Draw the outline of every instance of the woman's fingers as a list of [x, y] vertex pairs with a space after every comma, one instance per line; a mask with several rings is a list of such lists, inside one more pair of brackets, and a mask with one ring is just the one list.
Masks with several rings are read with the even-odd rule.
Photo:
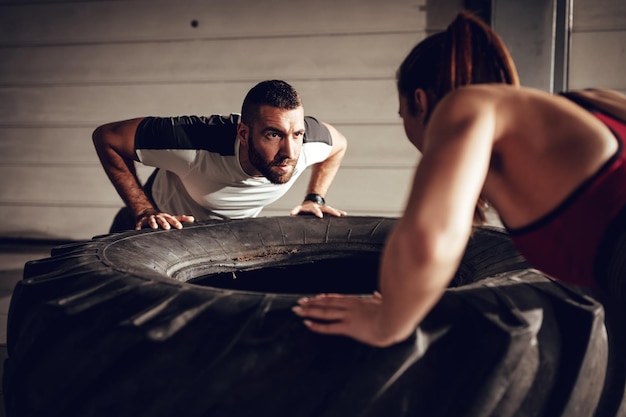
[[344, 295], [332, 294], [325, 294], [312, 297], [308, 297], [302, 298], [298, 300], [298, 304], [302, 306], [330, 307], [339, 308], [345, 308], [345, 306], [349, 301], [349, 297]]
[[[331, 322], [351, 322], [354, 314], [362, 313], [376, 306], [380, 305], [382, 301], [380, 294], [372, 296], [349, 296], [337, 294], [324, 294], [309, 298], [303, 298], [298, 300], [298, 304], [292, 308], [293, 312], [300, 317]], [[309, 326], [317, 329], [320, 326]], [[329, 325], [326, 323], [321, 326]]]
[[292, 310], [295, 314], [301, 317], [312, 318], [312, 319], [321, 320], [335, 321], [344, 319], [346, 310], [326, 306], [312, 305], [300, 305], [292, 307]]
[[325, 323], [317, 322], [310, 320], [304, 320], [303, 323], [311, 330], [318, 333], [330, 335], [342, 335], [347, 333], [347, 327], [345, 322], [337, 322]]
[[382, 299], [382, 295], [377, 291], [372, 295], [361, 296], [355, 295], [348, 295], [329, 293], [331, 294], [320, 294], [313, 297], [303, 297], [298, 300], [298, 304], [302, 306], [330, 307], [340, 309], [345, 309], [357, 304], [379, 304]]

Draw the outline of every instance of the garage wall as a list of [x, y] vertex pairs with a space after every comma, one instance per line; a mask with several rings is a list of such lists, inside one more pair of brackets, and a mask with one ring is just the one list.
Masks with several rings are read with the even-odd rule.
[[[0, 238], [87, 239], [106, 232], [114, 215], [122, 203], [100, 167], [91, 140], [91, 131], [102, 123], [140, 116], [227, 113], [238, 112], [245, 93], [257, 82], [269, 78], [281, 78], [293, 84], [302, 94], [306, 112], [332, 124], [347, 136], [350, 146], [341, 170], [326, 200], [353, 215], [400, 215], [418, 155], [405, 138], [397, 111], [394, 75], [397, 66], [412, 47], [428, 33], [443, 29], [461, 7], [461, 1], [391, 0], [382, 3], [377, 0], [245, 0], [211, 1], [204, 0], [14, 1], [0, 0], [0, 201]], [[303, 198], [307, 176], [285, 198], [263, 211], [263, 216], [284, 215]], [[145, 179], [152, 168], [139, 167], [140, 176]]]
[[[443, 29], [465, 3], [488, 5], [488, 1], [432, 0], [390, 0], [382, 3], [377, 0], [269, 0], [263, 1], [241, 0], [74, 0], [0, 0], [0, 234], [0, 238], [85, 239], [106, 232], [121, 202], [99, 164], [90, 139], [93, 129], [103, 123], [137, 116], [226, 113], [239, 111], [241, 100], [249, 88], [265, 78], [282, 78], [293, 84], [303, 95], [306, 112], [336, 126], [349, 138], [349, 149], [341, 170], [328, 196], [329, 203], [354, 215], [400, 215], [418, 154], [407, 142], [397, 115], [394, 70], [413, 45], [429, 33]], [[626, 4], [621, 0], [574, 0], [569, 79], [570, 88], [597, 86], [626, 91]], [[303, 177], [288, 195], [262, 212], [263, 216], [284, 215], [301, 200], [308, 177]], [[493, 16], [518, 4], [516, 0], [493, 0]], [[520, 38], [505, 39], [515, 53], [525, 45]], [[531, 61], [542, 57], [526, 54], [523, 65], [537, 68]], [[139, 167], [140, 176], [146, 178], [151, 169]], [[507, 28], [517, 21], [508, 19]]]

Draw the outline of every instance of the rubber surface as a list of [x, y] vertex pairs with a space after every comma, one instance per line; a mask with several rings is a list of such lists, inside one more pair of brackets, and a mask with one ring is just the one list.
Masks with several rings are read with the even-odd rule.
[[626, 416], [623, 346], [610, 316], [595, 295], [554, 282], [528, 266], [501, 229], [476, 228], [453, 284], [409, 340], [387, 349], [372, 348], [345, 338], [317, 335], [307, 330], [290, 310], [300, 296], [319, 292], [370, 293], [375, 290], [379, 256], [395, 219], [379, 217], [318, 218], [302, 216], [199, 223], [180, 230], [125, 232], [95, 237], [89, 241], [57, 247], [48, 258], [27, 263], [22, 281], [17, 285], [11, 303], [8, 322], [8, 358], [5, 365], [4, 390], [8, 417], [173, 416], [296, 416], [300, 417], [397, 416]]

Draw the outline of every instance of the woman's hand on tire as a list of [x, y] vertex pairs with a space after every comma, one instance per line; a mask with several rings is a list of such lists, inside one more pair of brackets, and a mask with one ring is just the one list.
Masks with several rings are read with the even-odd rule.
[[310, 298], [306, 297], [298, 300], [298, 305], [293, 308], [294, 313], [300, 317], [304, 318], [304, 324], [312, 331], [323, 334], [347, 336], [364, 343], [377, 347], [386, 347], [398, 342], [386, 332], [381, 320], [382, 314], [382, 295], [375, 291], [372, 296], [363, 296], [332, 294], [322, 294]]

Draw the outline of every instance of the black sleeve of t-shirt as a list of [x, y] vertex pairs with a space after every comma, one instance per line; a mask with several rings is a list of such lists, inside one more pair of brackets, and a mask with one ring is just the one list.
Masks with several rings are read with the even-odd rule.
[[138, 125], [135, 136], [135, 149], [183, 149], [206, 150], [224, 155], [234, 155], [234, 144], [237, 133], [236, 129], [237, 123], [233, 117], [224, 117], [219, 115], [210, 117], [196, 116], [162, 117], [146, 117]]
[[332, 138], [329, 129], [315, 118], [310, 116], [305, 116], [305, 133], [304, 142], [310, 143], [313, 142], [320, 142], [325, 143], [332, 146]]

